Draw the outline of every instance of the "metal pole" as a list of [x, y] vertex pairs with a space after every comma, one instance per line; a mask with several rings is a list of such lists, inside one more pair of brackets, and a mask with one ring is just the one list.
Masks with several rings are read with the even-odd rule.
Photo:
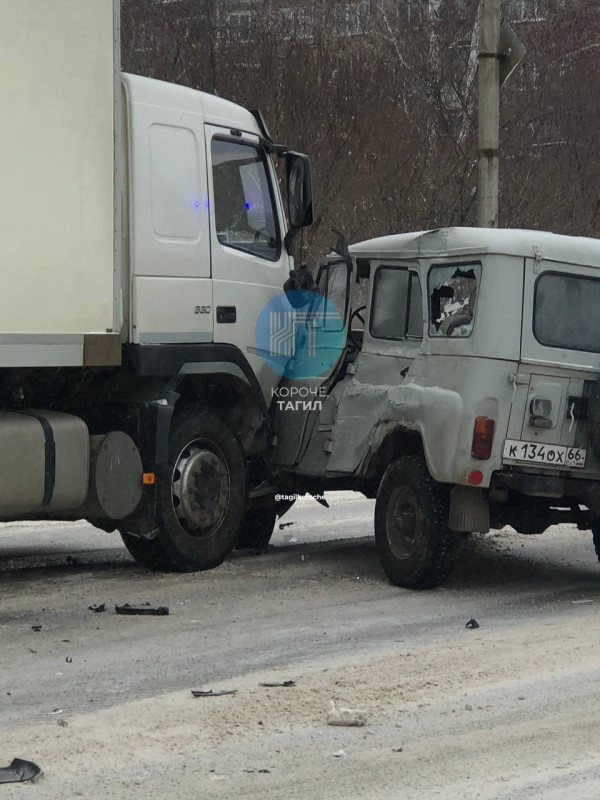
[[499, 161], [499, 109], [500, 91], [499, 68], [499, 44], [501, 12], [500, 7], [500, 0], [481, 0], [481, 13], [479, 59], [479, 160], [478, 183], [478, 226], [483, 227], [498, 227], [498, 183]]

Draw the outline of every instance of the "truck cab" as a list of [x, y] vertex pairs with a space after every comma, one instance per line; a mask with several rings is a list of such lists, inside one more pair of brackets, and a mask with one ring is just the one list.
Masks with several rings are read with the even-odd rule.
[[[5, 279], [0, 301], [0, 518], [83, 518], [106, 530], [119, 530], [132, 555], [150, 567], [187, 570], [214, 567], [243, 539], [244, 527], [256, 509], [274, 512], [267, 462], [268, 403], [276, 379], [254, 346], [254, 329], [259, 312], [277, 293], [293, 265], [292, 238], [312, 221], [312, 184], [309, 158], [273, 141], [260, 114], [193, 89], [120, 72], [118, 1], [64, 0], [60, 12], [43, 0], [7, 6], [0, 32], [0, 94], [4, 121], [0, 131], [0, 162], [3, 176], [1, 262]], [[288, 197], [282, 198], [275, 161], [282, 158]]]

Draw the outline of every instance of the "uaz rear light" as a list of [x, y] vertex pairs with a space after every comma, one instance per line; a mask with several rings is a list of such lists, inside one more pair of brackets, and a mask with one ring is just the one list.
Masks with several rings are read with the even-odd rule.
[[474, 431], [472, 445], [472, 457], [479, 460], [488, 460], [491, 456], [495, 426], [495, 420], [487, 417], [482, 416], [475, 419]]

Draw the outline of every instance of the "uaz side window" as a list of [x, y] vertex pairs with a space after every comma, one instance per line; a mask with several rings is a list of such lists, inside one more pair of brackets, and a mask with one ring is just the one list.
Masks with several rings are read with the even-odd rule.
[[423, 318], [421, 289], [418, 274], [405, 268], [382, 267], [376, 271], [371, 318], [371, 335], [376, 338], [387, 339], [422, 338]]
[[542, 275], [537, 281], [535, 288], [534, 311], [534, 335], [542, 345], [553, 347], [593, 352], [600, 352], [600, 279], [549, 272]]
[[281, 240], [273, 191], [269, 174], [266, 155], [263, 149], [248, 143], [213, 138], [212, 147], [213, 187], [214, 195], [213, 201], [217, 238], [221, 244], [276, 262], [281, 254]]

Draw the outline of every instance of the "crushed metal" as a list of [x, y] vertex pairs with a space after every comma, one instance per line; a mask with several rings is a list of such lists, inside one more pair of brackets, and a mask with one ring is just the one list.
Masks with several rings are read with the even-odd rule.
[[207, 697], [217, 697], [229, 695], [234, 695], [237, 693], [238, 689], [226, 690], [214, 690], [191, 690], [192, 695], [194, 698]]
[[115, 605], [115, 613], [122, 615], [145, 615], [164, 616], [169, 615], [169, 608], [165, 606], [154, 607], [148, 602], [138, 605], [125, 604], [121, 606]]
[[259, 686], [268, 688], [287, 687], [292, 687], [296, 685], [294, 680], [285, 680], [278, 682], [260, 682]]
[[0, 768], [0, 784], [7, 783], [25, 782], [31, 780], [39, 775], [41, 771], [40, 767], [33, 762], [17, 758], [15, 758], [8, 767]]

